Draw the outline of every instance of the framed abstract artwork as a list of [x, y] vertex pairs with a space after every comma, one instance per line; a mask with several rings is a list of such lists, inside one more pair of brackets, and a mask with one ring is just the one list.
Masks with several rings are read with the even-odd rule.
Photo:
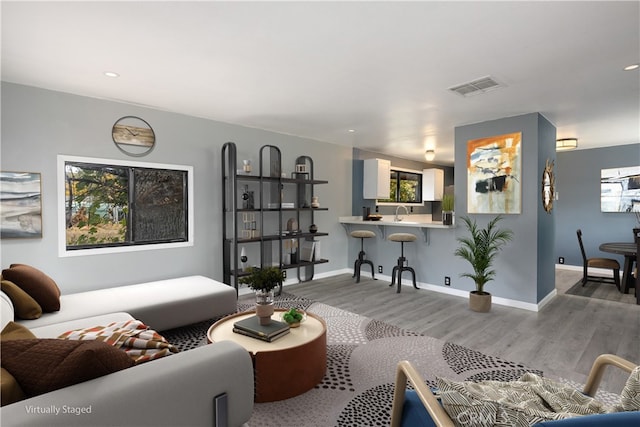
[[467, 206], [468, 213], [485, 214], [521, 214], [521, 147], [522, 133], [512, 133], [467, 141]]
[[633, 166], [631, 167], [624, 167], [601, 169], [601, 212], [640, 212], [640, 166]]
[[2, 239], [9, 238], [42, 238], [41, 173], [21, 172], [14, 172], [0, 171], [0, 235]]

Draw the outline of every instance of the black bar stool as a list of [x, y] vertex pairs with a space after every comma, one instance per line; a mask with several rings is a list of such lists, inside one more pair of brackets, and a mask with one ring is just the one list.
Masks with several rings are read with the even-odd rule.
[[412, 242], [417, 239], [415, 235], [410, 233], [394, 233], [388, 236], [388, 241], [401, 242], [401, 256], [397, 259], [397, 264], [392, 271], [392, 283], [388, 286], [394, 286], [397, 272], [397, 293], [400, 293], [401, 289], [401, 280], [402, 272], [407, 271], [411, 272], [414, 288], [418, 289], [416, 282], [415, 270], [407, 265], [405, 267], [404, 246], [404, 242]]
[[372, 261], [365, 259], [366, 254], [363, 248], [363, 243], [364, 239], [377, 237], [373, 231], [365, 230], [355, 230], [350, 233], [350, 235], [355, 238], [359, 238], [361, 241], [361, 249], [358, 255], [358, 259], [354, 262], [354, 272], [352, 277], [356, 277], [356, 283], [360, 282], [361, 268], [362, 264], [366, 264], [370, 265], [371, 269], [372, 277], [375, 281], [374, 272], [374, 266]]

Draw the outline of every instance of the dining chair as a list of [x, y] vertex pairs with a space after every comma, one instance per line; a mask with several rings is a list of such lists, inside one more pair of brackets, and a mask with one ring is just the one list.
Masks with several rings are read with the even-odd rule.
[[[439, 399], [425, 382], [422, 376], [411, 362], [405, 360], [399, 362], [396, 369], [396, 376], [391, 415], [391, 427], [453, 427], [457, 425], [446, 412]], [[561, 420], [545, 421], [534, 425], [534, 427], [594, 427], [599, 426], [616, 427], [620, 426], [628, 427], [640, 425], [640, 411], [632, 410], [630, 411], [578, 416]], [[607, 367], [611, 366], [630, 373], [636, 368], [637, 364], [612, 354], [601, 354], [595, 360], [593, 364], [581, 393], [593, 397], [596, 393]], [[408, 383], [412, 385], [414, 389], [407, 389]]]
[[[577, 236], [583, 261], [583, 268], [582, 287], [589, 281], [595, 281], [613, 283], [615, 284], [618, 290], [620, 290], [620, 265], [617, 260], [610, 258], [588, 258], [585, 251], [582, 239], [582, 232], [579, 228], [577, 231]], [[613, 270], [613, 278], [599, 276], [588, 275], [588, 267], [597, 268], [609, 269]]]

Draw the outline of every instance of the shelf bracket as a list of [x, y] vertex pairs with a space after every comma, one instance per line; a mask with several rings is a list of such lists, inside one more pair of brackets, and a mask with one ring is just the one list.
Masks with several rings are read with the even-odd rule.
[[429, 228], [424, 227], [420, 227], [421, 230], [424, 238], [424, 242], [428, 245], [430, 245], [429, 236]]

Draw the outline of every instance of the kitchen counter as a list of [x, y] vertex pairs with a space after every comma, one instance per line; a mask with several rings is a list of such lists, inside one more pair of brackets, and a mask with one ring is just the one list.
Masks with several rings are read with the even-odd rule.
[[431, 214], [411, 214], [407, 215], [400, 215], [401, 220], [395, 222], [395, 215], [383, 215], [380, 221], [363, 220], [361, 216], [353, 216], [339, 217], [339, 221], [349, 234], [354, 225], [363, 226], [374, 226], [378, 228], [383, 238], [386, 238], [387, 227], [408, 227], [419, 228], [423, 233], [425, 242], [428, 242], [428, 233], [429, 229], [453, 229], [457, 225], [445, 225], [440, 221], [433, 221]]

